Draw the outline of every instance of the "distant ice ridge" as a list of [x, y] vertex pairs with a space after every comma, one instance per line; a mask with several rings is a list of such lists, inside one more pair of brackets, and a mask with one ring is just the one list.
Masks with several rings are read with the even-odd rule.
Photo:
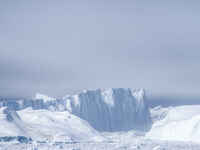
[[100, 131], [112, 131], [110, 132], [119, 131], [127, 131], [133, 129], [142, 131], [146, 131], [150, 129], [152, 121], [151, 120], [148, 104], [145, 98], [145, 91], [142, 89], [134, 90], [130, 88], [105, 88], [103, 89], [89, 90], [85, 90], [77, 94], [69, 96], [69, 95], [64, 97], [64, 100], [66, 100], [66, 109], [70, 111], [73, 114], [89, 122], [91, 126]]
[[57, 99], [55, 98], [53, 98], [43, 94], [37, 93], [36, 94], [34, 99], [37, 100], [41, 99], [45, 102], [54, 101]]
[[61, 99], [52, 98], [43, 94], [41, 94], [37, 93], [32, 99], [18, 99], [20, 100], [12, 99], [4, 99], [0, 100], [0, 108], [2, 107], [6, 107], [10, 110], [15, 110], [13, 111], [22, 110], [28, 107], [32, 107], [34, 110], [38, 110], [43, 109], [54, 111], [65, 111], [66, 109], [66, 105], [65, 100]]

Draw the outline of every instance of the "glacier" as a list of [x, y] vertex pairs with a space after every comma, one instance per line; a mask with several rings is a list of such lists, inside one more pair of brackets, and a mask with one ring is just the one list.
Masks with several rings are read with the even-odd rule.
[[141, 131], [148, 131], [151, 127], [152, 123], [149, 110], [148, 103], [145, 97], [145, 91], [142, 89], [136, 90], [129, 88], [106, 88], [108, 89], [85, 90], [84, 91], [74, 95], [63, 97], [66, 101], [66, 109], [75, 115], [89, 122], [96, 130], [101, 131], [107, 131], [111, 132], [118, 131], [126, 131], [134, 129]]
[[142, 89], [137, 89], [137, 90], [129, 88], [100, 88], [102, 89], [88, 90], [84, 90], [76, 94], [68, 95], [63, 98], [59, 99], [52, 98], [42, 94], [37, 93], [33, 99], [27, 100], [24, 99], [16, 101], [8, 100], [0, 102], [0, 106], [8, 107], [11, 110], [16, 110], [14, 111], [22, 110], [26, 108], [30, 107], [34, 110], [39, 110], [44, 109], [52, 111], [68, 111], [73, 114], [88, 122], [92, 127], [99, 131], [107, 131], [111, 132], [118, 131], [127, 131], [133, 129], [143, 131], [148, 131], [151, 127], [152, 122], [149, 109], [148, 102], [145, 96], [145, 91]]
[[[118, 88], [99, 88], [101, 89], [86, 90], [57, 99], [38, 93], [31, 99], [18, 99], [20, 100], [4, 99], [0, 99], [0, 139], [14, 138], [14, 139], [20, 136], [33, 139], [33, 142], [47, 142], [37, 147], [47, 147], [46, 143], [53, 143], [52, 147], [56, 149], [56, 143], [61, 143], [62, 146], [67, 148], [69, 147], [74, 148], [74, 142], [77, 147], [82, 147], [86, 142], [86, 150], [91, 143], [91, 150], [94, 143], [97, 149], [101, 149], [101, 144], [109, 149], [165, 149], [199, 149], [200, 135], [200, 105], [188, 105], [163, 107], [159, 106], [151, 108], [144, 89]], [[20, 145], [10, 144], [22, 149]], [[0, 148], [6, 146], [0, 142]]]

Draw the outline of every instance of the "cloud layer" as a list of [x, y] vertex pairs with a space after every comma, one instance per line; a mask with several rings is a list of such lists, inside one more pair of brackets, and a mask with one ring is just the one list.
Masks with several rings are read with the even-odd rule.
[[154, 93], [161, 94], [193, 94], [198, 95], [200, 87], [200, 73], [199, 69], [200, 59], [200, 45], [199, 41], [200, 37], [200, 23], [199, 19], [200, 11], [198, 8], [199, 3], [178, 1], [157, 2], [153, 1], [149, 2], [145, 1], [97, 1], [48, 1], [48, 3], [41, 1], [28, 1], [22, 0], [13, 2], [5, 1], [0, 1], [0, 69], [0, 95], [5, 96], [30, 96], [37, 91], [46, 93], [50, 95], [59, 96], [66, 94], [70, 90], [78, 90], [84, 88], [111, 87], [143, 87]]

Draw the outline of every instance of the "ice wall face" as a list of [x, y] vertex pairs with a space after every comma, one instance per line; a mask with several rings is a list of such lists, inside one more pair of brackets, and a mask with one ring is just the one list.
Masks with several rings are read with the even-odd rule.
[[151, 120], [148, 105], [145, 99], [145, 94], [144, 90], [134, 90], [127, 88], [114, 88], [112, 89], [104, 89], [90, 90], [84, 91], [76, 95], [65, 97], [67, 110], [83, 119], [87, 121], [96, 129], [100, 131], [127, 131], [133, 129], [135, 129], [143, 131], [147, 131], [151, 126], [152, 121]]

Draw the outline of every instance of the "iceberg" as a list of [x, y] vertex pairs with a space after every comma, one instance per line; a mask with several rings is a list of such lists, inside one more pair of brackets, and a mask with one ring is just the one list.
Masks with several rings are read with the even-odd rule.
[[75, 115], [89, 122], [96, 130], [101, 131], [109, 131], [109, 132], [134, 130], [147, 131], [150, 129], [152, 123], [149, 109], [147, 101], [145, 97], [145, 91], [142, 89], [136, 90], [129, 88], [108, 88], [106, 89], [87, 90], [77, 94], [65, 97], [66, 103], [66, 109]]

